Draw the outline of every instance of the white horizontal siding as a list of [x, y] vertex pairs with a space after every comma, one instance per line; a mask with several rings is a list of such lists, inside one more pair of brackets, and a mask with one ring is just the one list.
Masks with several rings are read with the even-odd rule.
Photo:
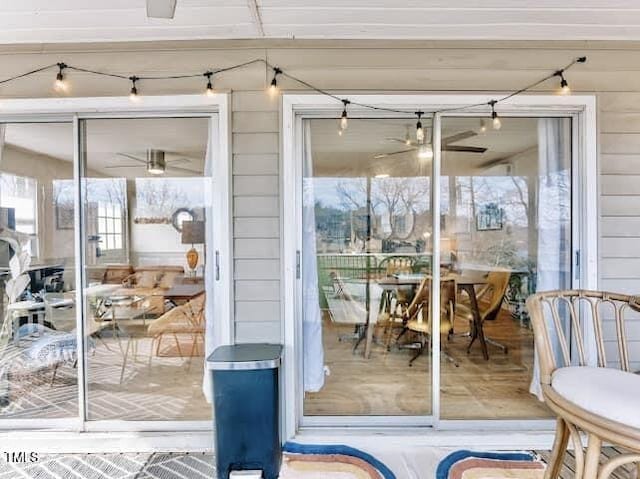
[[[222, 67], [262, 57], [321, 87], [338, 91], [376, 92], [514, 90], [585, 53], [590, 60], [566, 73], [574, 92], [597, 93], [599, 136], [600, 203], [600, 288], [640, 294], [640, 64], [639, 43], [564, 43], [553, 41], [536, 43], [500, 42], [415, 42], [395, 43], [382, 40], [362, 42], [230, 42], [187, 45], [165, 44], [132, 44], [97, 47], [48, 45], [0, 47], [0, 59], [5, 77], [63, 59], [71, 64], [119, 73], [144, 75], [196, 72], [212, 67]], [[280, 341], [281, 290], [280, 285], [281, 250], [280, 227], [294, 215], [293, 208], [280, 208], [280, 99], [264, 93], [272, 75], [262, 64], [215, 76], [215, 88], [232, 90], [232, 152], [235, 265], [234, 269], [236, 340]], [[118, 79], [92, 77], [72, 72], [68, 73], [73, 96], [126, 95], [129, 87]], [[30, 97], [53, 96], [50, 71], [3, 87], [3, 97]], [[202, 77], [190, 80], [165, 82], [140, 82], [142, 95], [202, 92]], [[304, 92], [305, 88], [281, 76], [279, 83], [287, 90]], [[539, 91], [553, 92], [558, 83], [553, 80], [540, 86]], [[288, 8], [287, 0], [278, 0], [269, 4]], [[640, 350], [636, 335], [631, 348]], [[574, 6], [585, 2], [572, 0]]]

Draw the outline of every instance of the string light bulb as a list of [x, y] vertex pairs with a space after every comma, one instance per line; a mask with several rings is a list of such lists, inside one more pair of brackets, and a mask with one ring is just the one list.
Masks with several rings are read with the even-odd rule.
[[206, 87], [205, 94], [210, 97], [214, 95], [215, 94], [212, 83], [212, 78], [213, 72], [209, 71], [208, 71], [203, 74], [203, 76], [207, 78], [207, 82]]
[[131, 101], [138, 101], [139, 99], [136, 83], [139, 79], [136, 75], [129, 77], [129, 79], [132, 83], [132, 86], [130, 92], [129, 97]]
[[67, 67], [66, 63], [60, 62], [57, 65], [59, 69], [58, 74], [57, 72], [56, 79], [54, 85], [55, 90], [60, 91], [67, 91], [67, 85], [65, 81], [64, 75], [64, 71]]
[[277, 93], [278, 89], [277, 80], [277, 75], [282, 74], [282, 70], [278, 67], [274, 67], [273, 69], [274, 75], [269, 88], [269, 91], [271, 95], [275, 95]]
[[347, 107], [350, 103], [350, 101], [346, 99], [343, 99], [342, 102], [344, 107], [341, 115], [340, 124], [340, 131], [345, 131], [348, 127], [348, 120]]
[[495, 130], [499, 130], [501, 128], [502, 124], [500, 119], [496, 111], [495, 110], [495, 106], [498, 102], [495, 100], [491, 100], [491, 101], [487, 103], [490, 105], [492, 110], [491, 115], [492, 121], [492, 125]]
[[559, 93], [565, 95], [570, 93], [571, 91], [567, 81], [565, 77], [564, 76], [564, 70], [559, 70], [555, 72], [555, 76], [561, 77], [560, 78], [560, 86]]
[[423, 144], [425, 136], [424, 131], [421, 120], [421, 117], [423, 113], [422, 111], [421, 111], [416, 112], [416, 113], [418, 120], [416, 124], [416, 139], [419, 144]]

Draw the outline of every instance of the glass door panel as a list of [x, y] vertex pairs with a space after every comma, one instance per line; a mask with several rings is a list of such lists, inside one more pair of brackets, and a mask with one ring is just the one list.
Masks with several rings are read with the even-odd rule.
[[[431, 260], [431, 158], [426, 147], [419, 153], [415, 138], [415, 123], [406, 119], [350, 119], [348, 129], [339, 136], [335, 119], [302, 120], [303, 145], [302, 222], [302, 319], [304, 362], [304, 416], [422, 416], [431, 414], [431, 365], [428, 306]], [[422, 121], [430, 139], [431, 126], [428, 120]]]
[[452, 327], [441, 341], [441, 418], [448, 419], [528, 419], [550, 417], [549, 411], [529, 391], [534, 365], [533, 336], [524, 302], [529, 294], [538, 291], [570, 288], [572, 283], [571, 208], [571, 118], [503, 118], [501, 129], [484, 128], [484, 122], [477, 118], [445, 118], [442, 123], [441, 206], [441, 235], [440, 246], [442, 259], [450, 259], [451, 266], [442, 273], [443, 286], [448, 279], [455, 282], [456, 293], [453, 299]]
[[84, 301], [87, 366], [87, 415], [89, 420], [202, 420], [211, 418], [211, 409], [202, 392], [205, 323], [211, 307], [205, 291], [213, 286], [211, 256], [206, 254], [211, 222], [211, 158], [207, 153], [210, 118], [146, 118], [142, 119], [95, 119], [81, 121], [84, 142], [82, 191], [84, 254]]
[[[0, 429], [3, 419], [50, 419], [78, 417], [78, 385], [75, 292], [76, 288], [74, 227], [75, 223], [73, 179], [73, 127], [71, 123], [10, 123], [0, 125], [0, 396]], [[14, 263], [15, 269], [10, 269], [10, 262]]]

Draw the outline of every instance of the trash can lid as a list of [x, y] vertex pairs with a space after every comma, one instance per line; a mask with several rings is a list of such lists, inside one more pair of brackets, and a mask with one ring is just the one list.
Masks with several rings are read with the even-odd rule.
[[221, 346], [215, 349], [213, 353], [207, 358], [207, 369], [212, 370], [247, 370], [274, 369], [280, 366], [282, 351], [282, 346], [278, 344], [264, 344], [248, 343], [246, 344], [241, 344]]

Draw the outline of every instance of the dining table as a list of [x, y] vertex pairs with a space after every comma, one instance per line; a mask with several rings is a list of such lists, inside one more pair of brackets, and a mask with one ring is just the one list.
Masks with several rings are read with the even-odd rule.
[[[464, 292], [469, 297], [470, 309], [473, 318], [470, 332], [471, 344], [477, 339], [480, 343], [483, 356], [485, 360], [489, 360], [487, 345], [482, 326], [482, 318], [478, 302], [476, 288], [486, 285], [487, 282], [486, 277], [487, 271], [477, 270], [463, 270], [465, 271], [448, 273], [441, 276], [442, 280], [455, 280], [458, 293]], [[393, 292], [401, 289], [405, 289], [409, 288], [414, 289], [426, 278], [430, 276], [425, 274], [398, 274], [379, 279], [377, 283], [383, 290], [383, 295], [380, 302], [380, 311], [383, 307], [390, 312], [391, 302]], [[367, 328], [367, 346], [370, 343], [369, 336], [372, 340], [373, 328]]]

